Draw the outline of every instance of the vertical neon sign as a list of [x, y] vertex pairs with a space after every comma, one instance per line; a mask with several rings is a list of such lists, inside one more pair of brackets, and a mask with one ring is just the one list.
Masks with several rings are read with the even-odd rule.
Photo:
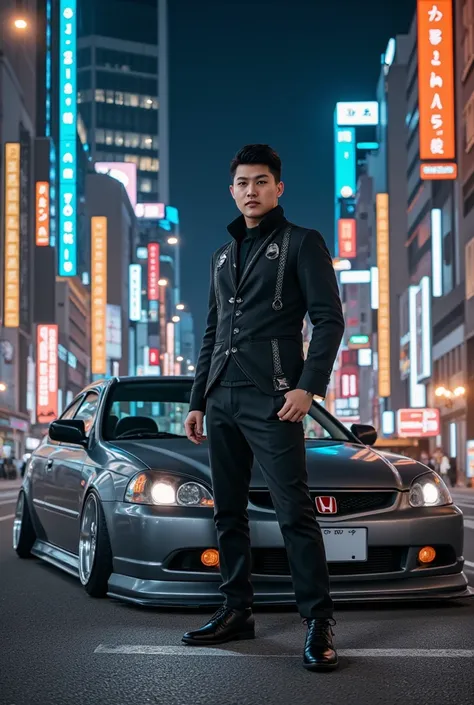
[[59, 132], [59, 264], [58, 270], [60, 276], [75, 276], [77, 272], [76, 197], [76, 133], [77, 129], [76, 40], [77, 25], [76, 8], [76, 0], [60, 0], [60, 80], [59, 115], [60, 119]]

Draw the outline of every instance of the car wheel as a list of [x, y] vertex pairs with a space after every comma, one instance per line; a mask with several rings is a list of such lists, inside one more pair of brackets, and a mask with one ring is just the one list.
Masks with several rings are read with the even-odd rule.
[[36, 540], [36, 534], [32, 522], [29, 508], [24, 491], [20, 491], [16, 506], [13, 528], [13, 547], [19, 557], [25, 559], [31, 557], [31, 550]]
[[108, 581], [112, 571], [112, 551], [104, 513], [99, 499], [95, 493], [91, 491], [86, 498], [81, 518], [79, 545], [79, 576], [82, 584], [90, 596], [100, 598], [106, 596], [108, 589]]

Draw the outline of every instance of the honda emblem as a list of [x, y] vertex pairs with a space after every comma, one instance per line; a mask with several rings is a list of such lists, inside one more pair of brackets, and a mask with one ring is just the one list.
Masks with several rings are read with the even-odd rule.
[[337, 514], [337, 505], [336, 498], [331, 496], [318, 496], [315, 500], [317, 509], [320, 514]]

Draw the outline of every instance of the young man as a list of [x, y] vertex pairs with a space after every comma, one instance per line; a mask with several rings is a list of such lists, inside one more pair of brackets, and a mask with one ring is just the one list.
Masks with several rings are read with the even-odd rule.
[[[184, 634], [183, 642], [193, 645], [212, 645], [255, 636], [252, 611], [251, 556], [247, 508], [251, 468], [256, 458], [268, 484], [287, 551], [298, 608], [308, 627], [303, 664], [310, 670], [334, 669], [338, 662], [332, 639], [333, 611], [323, 539], [307, 484], [303, 421], [315, 397], [324, 398], [344, 329], [342, 308], [332, 260], [320, 233], [290, 224], [277, 202], [285, 190], [281, 178], [281, 159], [268, 145], [249, 145], [240, 150], [231, 164], [232, 184], [229, 189], [242, 215], [227, 227], [233, 241], [217, 250], [212, 259], [211, 282], [207, 326], [198, 361], [186, 426], [187, 438], [198, 445], [203, 439], [203, 421], [206, 414], [215, 508], [215, 518], [225, 605], [200, 629]], [[303, 357], [302, 338], [303, 320], [308, 312], [314, 327], [306, 362]]]

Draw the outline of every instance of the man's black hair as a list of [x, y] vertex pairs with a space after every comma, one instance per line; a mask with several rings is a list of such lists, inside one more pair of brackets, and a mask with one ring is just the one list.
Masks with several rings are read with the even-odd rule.
[[277, 153], [268, 145], [264, 144], [252, 144], [245, 146], [239, 150], [233, 159], [230, 166], [230, 172], [233, 180], [237, 169], [238, 165], [245, 165], [262, 164], [267, 166], [278, 184], [281, 180], [281, 173], [282, 169], [281, 160]]

